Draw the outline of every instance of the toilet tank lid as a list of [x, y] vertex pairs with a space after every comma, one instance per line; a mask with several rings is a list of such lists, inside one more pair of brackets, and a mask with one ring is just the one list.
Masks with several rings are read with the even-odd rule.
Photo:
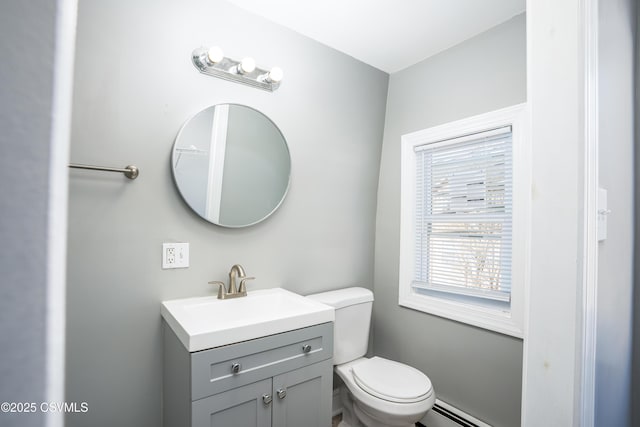
[[370, 302], [374, 300], [372, 291], [368, 289], [360, 287], [352, 287], [309, 295], [307, 297], [322, 303], [332, 306], [336, 309], [352, 305]]

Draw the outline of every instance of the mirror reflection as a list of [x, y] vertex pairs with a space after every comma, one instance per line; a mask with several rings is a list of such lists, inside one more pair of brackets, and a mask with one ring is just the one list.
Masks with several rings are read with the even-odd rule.
[[203, 109], [184, 124], [175, 141], [172, 156], [172, 170], [176, 185], [185, 202], [201, 217], [217, 225], [228, 227], [242, 227], [252, 225], [265, 219], [273, 213], [283, 201], [289, 186], [291, 162], [286, 140], [278, 128], [267, 116], [250, 107], [234, 104], [220, 104]]

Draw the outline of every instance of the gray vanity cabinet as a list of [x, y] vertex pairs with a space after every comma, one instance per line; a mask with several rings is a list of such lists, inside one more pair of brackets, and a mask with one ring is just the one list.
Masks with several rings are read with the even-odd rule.
[[263, 396], [271, 395], [272, 389], [271, 380], [265, 380], [240, 387], [192, 402], [192, 426], [232, 426], [255, 427], [271, 427], [271, 407], [263, 403]]
[[[284, 373], [273, 378], [274, 402], [272, 418], [274, 427], [328, 427], [331, 423], [332, 360], [328, 360], [308, 367]], [[287, 394], [281, 399], [279, 394], [283, 390]], [[327, 393], [326, 387], [328, 383], [330, 388]]]
[[185, 348], [168, 325], [164, 325], [163, 427], [328, 427], [331, 423], [333, 322], [322, 324], [216, 348], [190, 353]]

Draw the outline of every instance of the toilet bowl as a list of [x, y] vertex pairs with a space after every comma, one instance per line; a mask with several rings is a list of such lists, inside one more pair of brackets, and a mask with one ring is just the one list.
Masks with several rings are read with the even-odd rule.
[[408, 365], [380, 357], [364, 358], [367, 350], [373, 295], [370, 290], [363, 288], [348, 288], [340, 290], [311, 295], [307, 297], [335, 307], [334, 340], [334, 371], [344, 381], [344, 386], [340, 393], [343, 410], [343, 420], [338, 427], [413, 427], [431, 408], [435, 401], [435, 393], [428, 377], [420, 371]]
[[[354, 406], [353, 410], [358, 420], [368, 427], [388, 426], [399, 427], [412, 426], [423, 417], [435, 402], [435, 393], [428, 377], [416, 369], [404, 364], [378, 357], [362, 358], [335, 367], [335, 371], [344, 382], [347, 388]], [[348, 420], [342, 427], [349, 427]], [[355, 424], [351, 427], [359, 426]]]

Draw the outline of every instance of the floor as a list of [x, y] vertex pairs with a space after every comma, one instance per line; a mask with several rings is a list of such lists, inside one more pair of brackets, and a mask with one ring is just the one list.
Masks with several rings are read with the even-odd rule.
[[[332, 427], [337, 427], [340, 422], [342, 418], [342, 414], [338, 414], [332, 418]], [[416, 424], [416, 427], [420, 427], [418, 426], [425, 427], [421, 425], [423, 424], [418, 424], [420, 423]]]

